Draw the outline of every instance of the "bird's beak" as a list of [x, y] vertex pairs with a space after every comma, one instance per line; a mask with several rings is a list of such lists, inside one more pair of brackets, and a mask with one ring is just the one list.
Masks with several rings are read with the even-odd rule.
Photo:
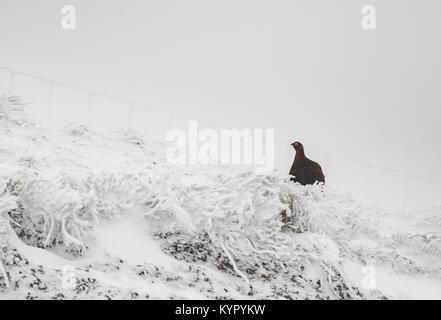
[[294, 144], [296, 143], [293, 143], [290, 145], [294, 147]]

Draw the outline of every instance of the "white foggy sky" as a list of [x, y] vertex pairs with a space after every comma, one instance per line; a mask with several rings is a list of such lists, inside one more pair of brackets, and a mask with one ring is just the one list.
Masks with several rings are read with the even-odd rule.
[[[155, 106], [195, 115], [239, 127], [273, 128], [287, 140], [303, 140], [307, 152], [309, 146], [386, 166], [440, 179], [441, 170], [437, 168], [441, 160], [441, 130], [439, 124], [441, 117], [441, 4], [439, 0], [412, 1], [304, 0], [225, 0], [221, 1], [203, 0], [129, 0], [73, 0], [69, 1], [41, 0], [0, 0], [0, 65], [128, 98], [142, 101]], [[366, 4], [375, 5], [377, 10], [377, 31], [363, 31], [360, 26], [361, 7]], [[77, 31], [66, 31], [61, 28], [61, 7], [67, 3], [77, 8]]]

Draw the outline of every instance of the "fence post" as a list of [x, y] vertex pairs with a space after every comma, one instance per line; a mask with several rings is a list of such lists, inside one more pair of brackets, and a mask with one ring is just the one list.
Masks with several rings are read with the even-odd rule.
[[326, 175], [327, 173], [325, 172], [332, 172], [331, 167], [331, 155], [330, 153], [326, 153], [325, 156], [325, 161], [323, 165], [323, 166], [325, 169], [324, 176], [325, 174], [325, 182], [326, 180]]
[[366, 203], [368, 203], [370, 198], [369, 195], [370, 179], [372, 168], [372, 166], [371, 165], [367, 165], [367, 170], [365, 186], [365, 197]]
[[172, 129], [173, 127], [173, 117], [174, 117], [173, 113], [169, 113], [169, 129]]
[[409, 191], [408, 189], [410, 176], [407, 174], [405, 174], [404, 177], [404, 185], [403, 196], [404, 194], [403, 203], [403, 207], [406, 208], [408, 207], [406, 206], [410, 203], [408, 198], [409, 196]]
[[91, 123], [91, 112], [92, 102], [94, 97], [94, 93], [92, 92], [90, 92], [89, 95], [87, 109], [87, 123], [90, 127]]
[[9, 82], [9, 94], [12, 95], [13, 95], [14, 78], [14, 72], [12, 71], [10, 71]]
[[50, 82], [49, 94], [48, 101], [48, 108], [47, 113], [48, 119], [52, 114], [52, 109], [53, 95], [54, 83], [52, 82]]
[[129, 105], [129, 128], [132, 129], [133, 129], [133, 121], [134, 109], [134, 105], [135, 104], [131, 103]]

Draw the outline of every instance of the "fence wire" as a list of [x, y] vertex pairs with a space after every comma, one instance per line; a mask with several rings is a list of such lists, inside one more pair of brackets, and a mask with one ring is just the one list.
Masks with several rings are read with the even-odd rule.
[[[113, 95], [92, 90], [4, 67], [0, 67], [2, 74], [0, 85], [8, 88], [8, 93], [21, 95], [26, 99], [29, 95], [34, 101], [35, 108], [28, 108], [37, 116], [69, 118], [95, 126], [106, 124], [110, 127], [126, 127], [140, 130], [164, 140], [167, 130], [177, 127], [186, 128], [190, 120], [197, 120], [201, 128], [229, 129], [230, 126], [193, 116], [162, 109], [140, 102], [122, 98]], [[308, 146], [309, 153], [323, 165], [328, 181], [353, 193], [359, 198], [376, 205], [383, 205], [396, 208], [423, 207], [431, 207], [441, 204], [441, 181], [355, 159], [350, 159], [345, 155], [325, 153]], [[276, 167], [284, 172], [289, 170], [294, 154], [290, 146], [291, 141], [275, 138]], [[62, 110], [63, 105], [69, 106]], [[383, 178], [388, 175], [391, 179]], [[22, 85], [27, 81], [28, 85]], [[384, 199], [383, 203], [378, 199]]]

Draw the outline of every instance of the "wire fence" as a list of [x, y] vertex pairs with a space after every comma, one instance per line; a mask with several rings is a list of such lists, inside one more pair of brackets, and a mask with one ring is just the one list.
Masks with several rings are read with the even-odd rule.
[[[0, 67], [0, 91], [6, 91], [10, 94], [19, 95], [33, 103], [27, 107], [27, 111], [35, 116], [69, 120], [87, 124], [99, 130], [125, 127], [135, 129], [159, 139], [164, 139], [167, 131], [172, 128], [181, 128], [186, 129], [190, 120], [197, 120], [200, 128], [226, 129], [232, 127], [190, 115], [169, 111], [139, 102], [95, 91], [4, 67]], [[308, 146], [308, 154], [322, 165], [328, 184], [349, 192], [366, 203], [389, 208], [406, 209], [439, 206], [441, 202], [441, 181], [378, 165], [355, 159], [350, 159], [345, 155], [325, 153]], [[283, 172], [288, 172], [294, 157], [294, 152], [290, 146], [291, 142], [277, 137], [276, 131], [275, 146], [275, 167]]]

